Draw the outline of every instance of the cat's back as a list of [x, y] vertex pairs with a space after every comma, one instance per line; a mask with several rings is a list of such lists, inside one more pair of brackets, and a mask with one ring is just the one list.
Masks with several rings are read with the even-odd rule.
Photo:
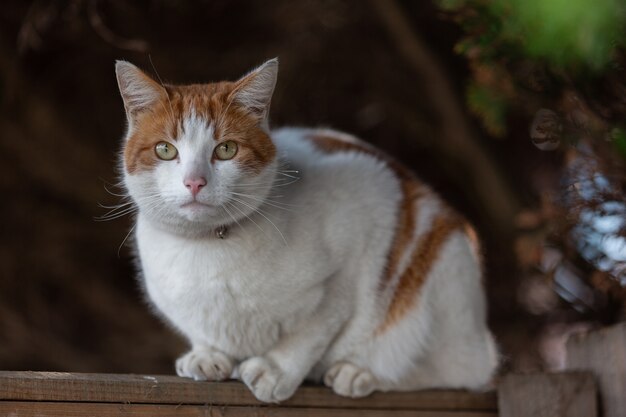
[[337, 169], [346, 168], [352, 172], [359, 169], [377, 174], [381, 171], [387, 171], [398, 181], [405, 183], [412, 183], [416, 187], [426, 187], [410, 170], [393, 158], [374, 146], [352, 135], [332, 129], [320, 128], [283, 127], [272, 131], [271, 135], [278, 151], [278, 157], [295, 165], [310, 169], [325, 168]]
[[[411, 264], [401, 260], [411, 256], [418, 242], [424, 239], [434, 239], [441, 244], [431, 245], [434, 249], [424, 256], [434, 259], [440, 255], [438, 251], [453, 233], [460, 230], [473, 236], [473, 231], [467, 222], [435, 192], [403, 164], [372, 145], [346, 133], [330, 129], [296, 128], [280, 128], [272, 132], [272, 138], [277, 148], [279, 158], [286, 163], [300, 180], [297, 188], [307, 203], [321, 210], [320, 219], [329, 219], [320, 223], [329, 225], [329, 234], [336, 234], [337, 225], [347, 225], [348, 236], [374, 239], [377, 246], [384, 247], [387, 259], [385, 269], [393, 275], [400, 273]], [[475, 252], [479, 252], [477, 240], [471, 239]]]
[[[277, 149], [279, 170], [297, 178], [289, 199], [300, 207], [307, 207], [307, 212], [315, 217], [317, 225], [324, 225], [329, 238], [334, 241], [343, 239], [337, 237], [337, 230], [342, 230], [346, 245], [352, 245], [354, 241], [368, 237], [372, 230], [377, 230], [377, 239], [383, 247], [392, 239], [393, 231], [396, 227], [396, 215], [406, 196], [407, 183], [411, 183], [410, 187], [417, 189], [417, 179], [406, 169], [394, 169], [400, 165], [373, 146], [351, 135], [339, 131], [323, 128], [284, 127], [272, 131], [272, 139]], [[289, 178], [282, 178], [279, 174], [278, 182], [289, 183]]]
[[388, 158], [379, 150], [366, 142], [346, 133], [326, 128], [284, 127], [272, 130], [271, 135], [278, 150], [278, 157], [292, 162], [296, 164], [311, 167], [332, 164], [336, 159], [345, 158], [355, 159], [365, 155], [369, 160], [382, 161]]
[[[314, 188], [316, 183], [331, 197], [340, 200], [344, 198], [364, 203], [370, 198], [384, 199], [392, 205], [396, 205], [398, 196], [403, 193], [403, 188], [410, 187], [415, 188], [425, 186], [406, 168], [374, 146], [349, 134], [326, 128], [283, 127], [272, 131], [272, 138], [276, 146], [280, 167]], [[350, 192], [345, 193], [347, 186]]]
[[418, 202], [441, 209], [441, 215], [448, 217], [456, 217], [457, 215], [430, 187], [415, 176], [412, 171], [398, 161], [374, 146], [349, 134], [326, 128], [312, 128], [286, 127], [273, 130], [271, 136], [277, 148], [277, 153], [282, 169], [306, 183], [303, 187], [311, 195], [311, 189], [318, 187], [325, 196], [324, 200], [331, 198], [337, 201], [346, 201], [346, 207], [351, 206], [350, 200], [360, 207], [370, 208], [375, 206], [394, 213], [393, 217], [406, 211], [413, 211]]

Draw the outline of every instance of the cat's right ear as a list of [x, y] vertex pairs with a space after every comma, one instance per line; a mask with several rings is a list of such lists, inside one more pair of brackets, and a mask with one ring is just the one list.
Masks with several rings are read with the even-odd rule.
[[269, 60], [236, 82], [232, 95], [234, 99], [251, 113], [259, 118], [262, 122], [266, 124], [273, 92], [276, 84], [278, 71], [278, 59], [274, 58]]
[[142, 71], [134, 65], [128, 62], [117, 60], [115, 67], [117, 80], [119, 88], [124, 104], [129, 123], [131, 123], [138, 113], [149, 108], [159, 101], [165, 98], [166, 93], [165, 89]]

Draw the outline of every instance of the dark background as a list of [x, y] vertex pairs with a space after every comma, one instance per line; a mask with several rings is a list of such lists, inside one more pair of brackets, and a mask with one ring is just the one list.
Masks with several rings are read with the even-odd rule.
[[[541, 281], [537, 289], [550, 308], [532, 313], [520, 300], [520, 286], [527, 273], [519, 259], [533, 258], [533, 249], [519, 244], [520, 212], [541, 205], [547, 189], [556, 182], [565, 154], [541, 152], [529, 141], [527, 116], [510, 117], [510, 132], [504, 139], [491, 138], [465, 108], [464, 90], [471, 71], [465, 58], [452, 52], [462, 30], [430, 2], [399, 2], [400, 10], [426, 55], [411, 55], [412, 37], [402, 40], [398, 24], [379, 2], [317, 1], [144, 1], [8, 1], [0, 7], [0, 298], [0, 369], [105, 372], [173, 373], [173, 359], [185, 350], [185, 342], [152, 315], [135, 280], [130, 244], [122, 245], [132, 222], [128, 217], [106, 222], [94, 220], [106, 212], [99, 204], [112, 205], [120, 200], [105, 189], [118, 193], [116, 166], [126, 119], [114, 76], [114, 60], [125, 59], [173, 84], [236, 79], [268, 58], [280, 57], [280, 73], [271, 113], [272, 125], [328, 126], [356, 134], [406, 163], [476, 224], [484, 241], [491, 324], [503, 349], [504, 369], [536, 369], [550, 365], [550, 349], [558, 351], [571, 328], [615, 319], [599, 313], [593, 316], [577, 313], [551, 293], [549, 281]], [[546, 350], [545, 343], [557, 346]]]

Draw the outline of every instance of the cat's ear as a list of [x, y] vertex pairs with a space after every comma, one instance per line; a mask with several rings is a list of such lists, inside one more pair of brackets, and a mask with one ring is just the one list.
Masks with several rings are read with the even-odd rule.
[[266, 120], [268, 115], [272, 96], [276, 83], [278, 71], [278, 58], [274, 58], [269, 60], [236, 82], [231, 98], [262, 120]]
[[134, 65], [128, 62], [118, 60], [115, 65], [116, 75], [120, 92], [122, 97], [129, 122], [132, 122], [133, 118], [140, 112], [151, 107], [157, 102], [165, 97], [166, 93], [165, 89], [142, 71]]

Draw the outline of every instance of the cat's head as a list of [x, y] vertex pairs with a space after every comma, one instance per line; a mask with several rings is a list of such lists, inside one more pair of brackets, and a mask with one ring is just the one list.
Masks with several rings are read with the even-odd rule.
[[218, 226], [229, 224], [247, 216], [257, 209], [269, 193], [276, 174], [276, 150], [269, 135], [268, 120], [269, 107], [277, 76], [278, 60], [272, 59], [235, 82], [224, 82], [179, 86], [159, 84], [132, 64], [121, 61], [116, 62], [116, 74], [128, 121], [122, 160], [125, 186], [142, 214], [152, 221], [176, 232], [185, 233], [205, 233]]

